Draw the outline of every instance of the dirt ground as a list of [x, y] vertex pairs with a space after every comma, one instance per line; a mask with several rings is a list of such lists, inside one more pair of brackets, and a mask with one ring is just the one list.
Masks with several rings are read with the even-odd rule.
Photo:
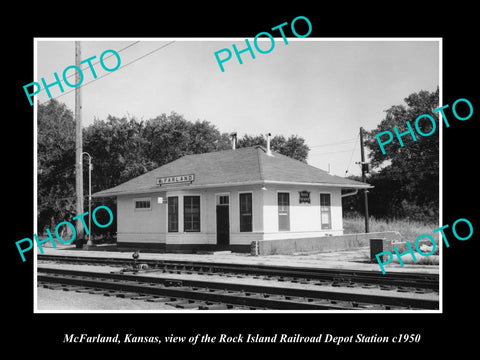
[[150, 311], [155, 310], [178, 310], [180, 309], [160, 303], [149, 302], [141, 300], [135, 300], [99, 295], [80, 293], [73, 291], [53, 290], [39, 287], [37, 294], [37, 302], [38, 310], [45, 310], [58, 311], [69, 310], [73, 311], [80, 310], [106, 310], [137, 311], [146, 310]]

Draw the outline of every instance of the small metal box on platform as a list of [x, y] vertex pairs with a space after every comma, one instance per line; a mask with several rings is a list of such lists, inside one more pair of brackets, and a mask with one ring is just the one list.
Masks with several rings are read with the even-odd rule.
[[[370, 240], [370, 258], [372, 262], [377, 262], [377, 260], [376, 255], [382, 252], [387, 251], [392, 251], [392, 240], [387, 239], [383, 238], [373, 238], [371, 239]], [[384, 262], [383, 257], [386, 255], [382, 255], [380, 261]]]

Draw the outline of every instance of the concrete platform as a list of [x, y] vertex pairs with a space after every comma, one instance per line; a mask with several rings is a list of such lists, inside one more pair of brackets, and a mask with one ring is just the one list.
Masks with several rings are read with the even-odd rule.
[[[249, 254], [241, 253], [233, 253], [223, 252], [207, 254], [188, 254], [168, 253], [140, 252], [139, 263], [142, 259], [155, 260], [170, 260], [204, 262], [210, 262], [234, 264], [278, 266], [313, 268], [324, 268], [357, 270], [376, 271], [381, 272], [380, 268], [378, 264], [369, 262], [369, 247], [345, 251], [339, 251], [324, 253], [317, 253], [286, 255], [253, 256]], [[78, 249], [74, 246], [65, 246], [56, 248], [44, 248], [44, 254], [51, 255], [74, 256], [119, 258], [126, 259], [132, 259], [132, 250], [117, 249], [115, 245], [99, 245], [88, 250], [82, 249]], [[397, 263], [392, 263], [385, 266], [386, 272], [409, 272], [431, 274], [439, 274], [439, 265], [424, 265], [413, 262], [402, 267]], [[37, 254], [41, 253], [36, 248]], [[404, 258], [404, 262], [408, 261]]]

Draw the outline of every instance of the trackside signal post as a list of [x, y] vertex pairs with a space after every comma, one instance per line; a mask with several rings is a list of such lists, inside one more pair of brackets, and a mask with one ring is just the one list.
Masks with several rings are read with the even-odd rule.
[[[83, 214], [83, 177], [82, 154], [83, 151], [82, 138], [81, 109], [81, 87], [77, 86], [75, 89], [75, 111], [76, 133], [76, 152], [75, 157], [76, 191], [76, 210], [77, 214]], [[83, 240], [84, 236], [83, 227], [80, 219], [77, 219], [76, 226], [77, 241], [79, 240], [83, 247]], [[77, 67], [80, 67], [81, 51], [81, 46], [79, 41], [75, 41], [75, 62]], [[76, 83], [80, 83], [80, 73], [76, 72]]]
[[[368, 171], [368, 163], [365, 162], [364, 150], [363, 135], [363, 129], [364, 128], [360, 127], [360, 139], [361, 159], [362, 181], [362, 182], [366, 183], [366, 174]], [[369, 234], [369, 223], [368, 202], [368, 189], [364, 189], [364, 201], [365, 223], [365, 232]]]

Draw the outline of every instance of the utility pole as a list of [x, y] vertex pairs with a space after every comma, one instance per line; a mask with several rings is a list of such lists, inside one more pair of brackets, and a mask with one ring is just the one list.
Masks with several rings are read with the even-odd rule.
[[[83, 155], [87, 155], [89, 160], [89, 164], [88, 191], [88, 210], [89, 216], [88, 229], [90, 230], [91, 228], [91, 215], [90, 217], [91, 211], [91, 203], [92, 199], [91, 192], [91, 174], [93, 169], [92, 162], [92, 158], [90, 154], [86, 152], [82, 152], [82, 161], [83, 159]], [[89, 231], [87, 243], [87, 248], [93, 247], [95, 246], [92, 241], [91, 238], [91, 231], [90, 231]]]
[[[360, 139], [361, 159], [362, 181], [362, 182], [366, 182], [366, 172], [368, 172], [368, 165], [365, 161], [364, 151], [363, 134], [363, 129], [364, 128], [360, 127]], [[364, 201], [365, 223], [365, 232], [369, 234], [369, 223], [368, 202], [368, 190], [364, 188]]]
[[[82, 154], [83, 150], [82, 139], [81, 105], [81, 87], [77, 86], [75, 89], [75, 111], [76, 133], [76, 152], [75, 157], [76, 191], [76, 205], [77, 215], [80, 215], [84, 213], [83, 206], [83, 177]], [[81, 218], [78, 218], [76, 224], [76, 239], [81, 242], [82, 246], [76, 246], [79, 247], [83, 247], [84, 233]], [[75, 41], [75, 65], [79, 68], [81, 68], [81, 46], [79, 41]], [[80, 84], [80, 74], [77, 70], [76, 77], [76, 84]]]

